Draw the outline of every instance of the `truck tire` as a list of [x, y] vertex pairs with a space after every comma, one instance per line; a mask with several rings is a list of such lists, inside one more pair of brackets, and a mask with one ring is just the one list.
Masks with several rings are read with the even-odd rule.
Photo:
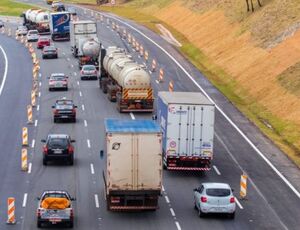
[[41, 228], [42, 226], [41, 222], [39, 221], [37, 221], [37, 228]]
[[73, 228], [74, 224], [73, 225], [73, 221], [70, 221], [68, 224], [68, 228]]
[[203, 218], [205, 215], [206, 214], [202, 212], [200, 208], [198, 210], [198, 216], [201, 218]]

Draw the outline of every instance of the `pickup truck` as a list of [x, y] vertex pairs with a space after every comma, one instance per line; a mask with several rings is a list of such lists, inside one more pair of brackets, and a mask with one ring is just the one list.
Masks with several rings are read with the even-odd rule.
[[44, 191], [41, 196], [37, 198], [39, 201], [37, 211], [37, 227], [40, 228], [44, 225], [64, 225], [70, 227], [68, 228], [73, 228], [73, 224], [74, 214], [72, 203], [75, 199], [71, 197], [67, 191], [56, 191], [53, 190], [49, 191]]

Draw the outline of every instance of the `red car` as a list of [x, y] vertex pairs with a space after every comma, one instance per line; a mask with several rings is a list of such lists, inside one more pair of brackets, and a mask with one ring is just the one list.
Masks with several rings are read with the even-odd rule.
[[37, 48], [40, 49], [41, 49], [45, 46], [50, 46], [50, 39], [46, 37], [39, 37], [37, 44]]

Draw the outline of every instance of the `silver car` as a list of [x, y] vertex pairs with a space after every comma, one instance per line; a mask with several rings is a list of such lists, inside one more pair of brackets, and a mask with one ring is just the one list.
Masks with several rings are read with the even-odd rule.
[[96, 80], [99, 78], [97, 77], [98, 73], [96, 67], [93, 65], [84, 65], [81, 70], [80, 73], [81, 80], [88, 79], [86, 80], [92, 79]]
[[27, 41], [29, 42], [34, 41], [38, 41], [39, 37], [39, 34], [37, 30], [29, 30], [27, 34]]
[[221, 213], [228, 214], [230, 218], [234, 219], [236, 207], [235, 198], [233, 195], [231, 187], [225, 183], [204, 183], [198, 188], [194, 189], [194, 202], [195, 208], [198, 212], [199, 217], [203, 217], [205, 214], [212, 213]]
[[53, 73], [49, 78], [49, 91], [55, 90], [57, 89], [68, 90], [68, 77], [63, 73]]

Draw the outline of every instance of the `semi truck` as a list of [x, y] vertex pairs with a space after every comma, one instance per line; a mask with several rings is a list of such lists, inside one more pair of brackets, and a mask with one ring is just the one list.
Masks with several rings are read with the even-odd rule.
[[117, 102], [117, 108], [119, 112], [153, 112], [153, 106], [154, 102], [153, 91], [151, 84], [151, 77], [145, 69], [145, 67], [135, 62], [123, 49], [113, 46], [106, 49], [102, 48], [101, 49], [99, 57], [99, 64], [100, 76], [99, 81], [100, 89], [102, 89], [103, 93], [107, 93], [108, 99], [113, 102]]
[[97, 38], [84, 38], [79, 40], [78, 59], [79, 69], [81, 69], [83, 65], [93, 65], [97, 68], [99, 67], [98, 60], [101, 45]]
[[163, 132], [163, 159], [164, 169], [173, 170], [182, 170], [207, 171], [211, 169], [211, 161], [213, 158], [214, 119], [215, 107], [205, 96], [200, 93], [192, 92], [164, 92], [162, 91], [158, 93], [157, 111], [157, 120]]
[[28, 30], [39, 30], [37, 31], [41, 34], [48, 34], [50, 33], [49, 16], [49, 12], [44, 10], [38, 9], [28, 9], [28, 10], [24, 12], [21, 16], [23, 17], [23, 25], [27, 27]]
[[71, 48], [72, 54], [76, 57], [78, 57], [79, 47], [80, 43], [79, 45], [80, 40], [88, 39], [92, 39], [97, 40], [97, 23], [93, 21], [89, 20], [82, 20], [78, 21], [72, 21], [70, 25], [70, 38]]
[[50, 14], [50, 25], [51, 37], [53, 41], [66, 40], [70, 40], [70, 13], [68, 12], [56, 12]]
[[125, 211], [154, 210], [158, 209], [158, 201], [162, 191], [162, 134], [158, 125], [153, 120], [133, 120], [105, 119], [105, 126], [106, 166], [106, 171], [103, 171], [107, 209], [113, 211]]

